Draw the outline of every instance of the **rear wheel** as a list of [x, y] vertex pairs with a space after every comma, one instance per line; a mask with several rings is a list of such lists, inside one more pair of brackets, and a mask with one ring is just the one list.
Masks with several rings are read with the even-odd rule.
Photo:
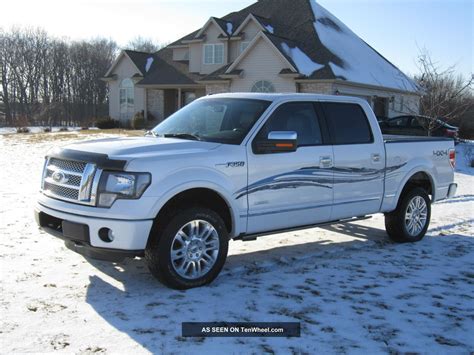
[[430, 222], [431, 212], [431, 202], [427, 193], [423, 188], [415, 187], [404, 193], [399, 202], [395, 211], [385, 214], [385, 222], [386, 230], [390, 238], [397, 242], [415, 242], [421, 240], [426, 233]]
[[149, 247], [145, 252], [145, 257], [149, 268], [152, 274], [167, 286], [177, 289], [185, 289], [202, 286], [211, 282], [217, 277], [226, 260], [228, 248], [228, 235], [225, 224], [217, 213], [209, 209], [198, 207], [193, 207], [178, 213], [165, 225], [159, 236], [151, 236], [158, 238], [158, 242]]

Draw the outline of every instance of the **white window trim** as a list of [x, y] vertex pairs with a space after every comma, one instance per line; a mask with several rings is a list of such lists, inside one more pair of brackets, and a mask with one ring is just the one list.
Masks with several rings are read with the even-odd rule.
[[[203, 64], [207, 65], [220, 64], [224, 64], [224, 59], [225, 51], [224, 44], [220, 43], [216, 43], [218, 44], [204, 44], [203, 47]], [[216, 47], [219, 47], [217, 46], [222, 47], [222, 61], [218, 62], [216, 60]], [[212, 49], [212, 59], [210, 62], [206, 62], [206, 48], [208, 48], [211, 47]]]

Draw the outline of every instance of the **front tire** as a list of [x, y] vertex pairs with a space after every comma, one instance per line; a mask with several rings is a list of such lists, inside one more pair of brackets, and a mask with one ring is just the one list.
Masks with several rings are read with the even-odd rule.
[[145, 250], [145, 258], [151, 273], [164, 284], [175, 289], [187, 289], [202, 286], [208, 284], [214, 280], [221, 270], [227, 257], [229, 236], [225, 224], [220, 216], [209, 208], [193, 207], [181, 211], [169, 220], [164, 226], [158, 236], [150, 236], [157, 238], [157, 242]]
[[395, 211], [385, 214], [385, 225], [387, 233], [392, 240], [399, 243], [414, 242], [420, 241], [424, 236], [429, 226], [431, 214], [431, 201], [426, 191], [418, 186], [409, 190], [402, 195]]

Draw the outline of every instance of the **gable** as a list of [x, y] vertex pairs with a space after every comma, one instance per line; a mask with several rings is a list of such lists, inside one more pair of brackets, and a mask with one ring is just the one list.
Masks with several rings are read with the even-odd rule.
[[232, 91], [249, 91], [255, 82], [262, 80], [270, 81], [274, 85], [277, 92], [295, 92], [296, 88], [294, 80], [278, 76], [281, 71], [288, 68], [288, 64], [286, 60], [277, 54], [272, 45], [262, 38], [258, 38], [253, 47], [240, 61], [233, 70], [243, 70], [241, 78], [232, 79]]
[[126, 55], [121, 55], [118, 59], [118, 60], [111, 69], [110, 74], [115, 74], [119, 78], [130, 78], [134, 76], [141, 76], [142, 74], [141, 73], [131, 59]]

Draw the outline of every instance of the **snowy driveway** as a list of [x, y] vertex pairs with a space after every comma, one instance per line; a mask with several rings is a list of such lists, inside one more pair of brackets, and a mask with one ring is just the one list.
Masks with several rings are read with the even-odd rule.
[[[421, 243], [401, 245], [390, 243], [384, 231], [382, 215], [362, 222], [264, 237], [254, 242], [232, 242], [227, 263], [223, 272], [211, 286], [182, 292], [165, 288], [150, 276], [143, 262], [137, 259], [118, 265], [97, 261], [89, 262], [64, 247], [62, 242], [38, 230], [33, 219], [32, 209], [45, 153], [52, 143], [17, 136], [0, 138], [0, 219], [0, 271], [0, 352], [135, 353], [225, 353], [312, 353], [332, 352], [369, 353], [404, 352], [468, 353], [474, 351], [474, 201], [474, 169], [463, 167], [465, 161], [458, 160], [463, 171], [455, 175], [460, 186], [457, 198], [433, 206], [432, 224], [427, 236]], [[181, 338], [182, 321], [301, 321], [302, 338]]]

